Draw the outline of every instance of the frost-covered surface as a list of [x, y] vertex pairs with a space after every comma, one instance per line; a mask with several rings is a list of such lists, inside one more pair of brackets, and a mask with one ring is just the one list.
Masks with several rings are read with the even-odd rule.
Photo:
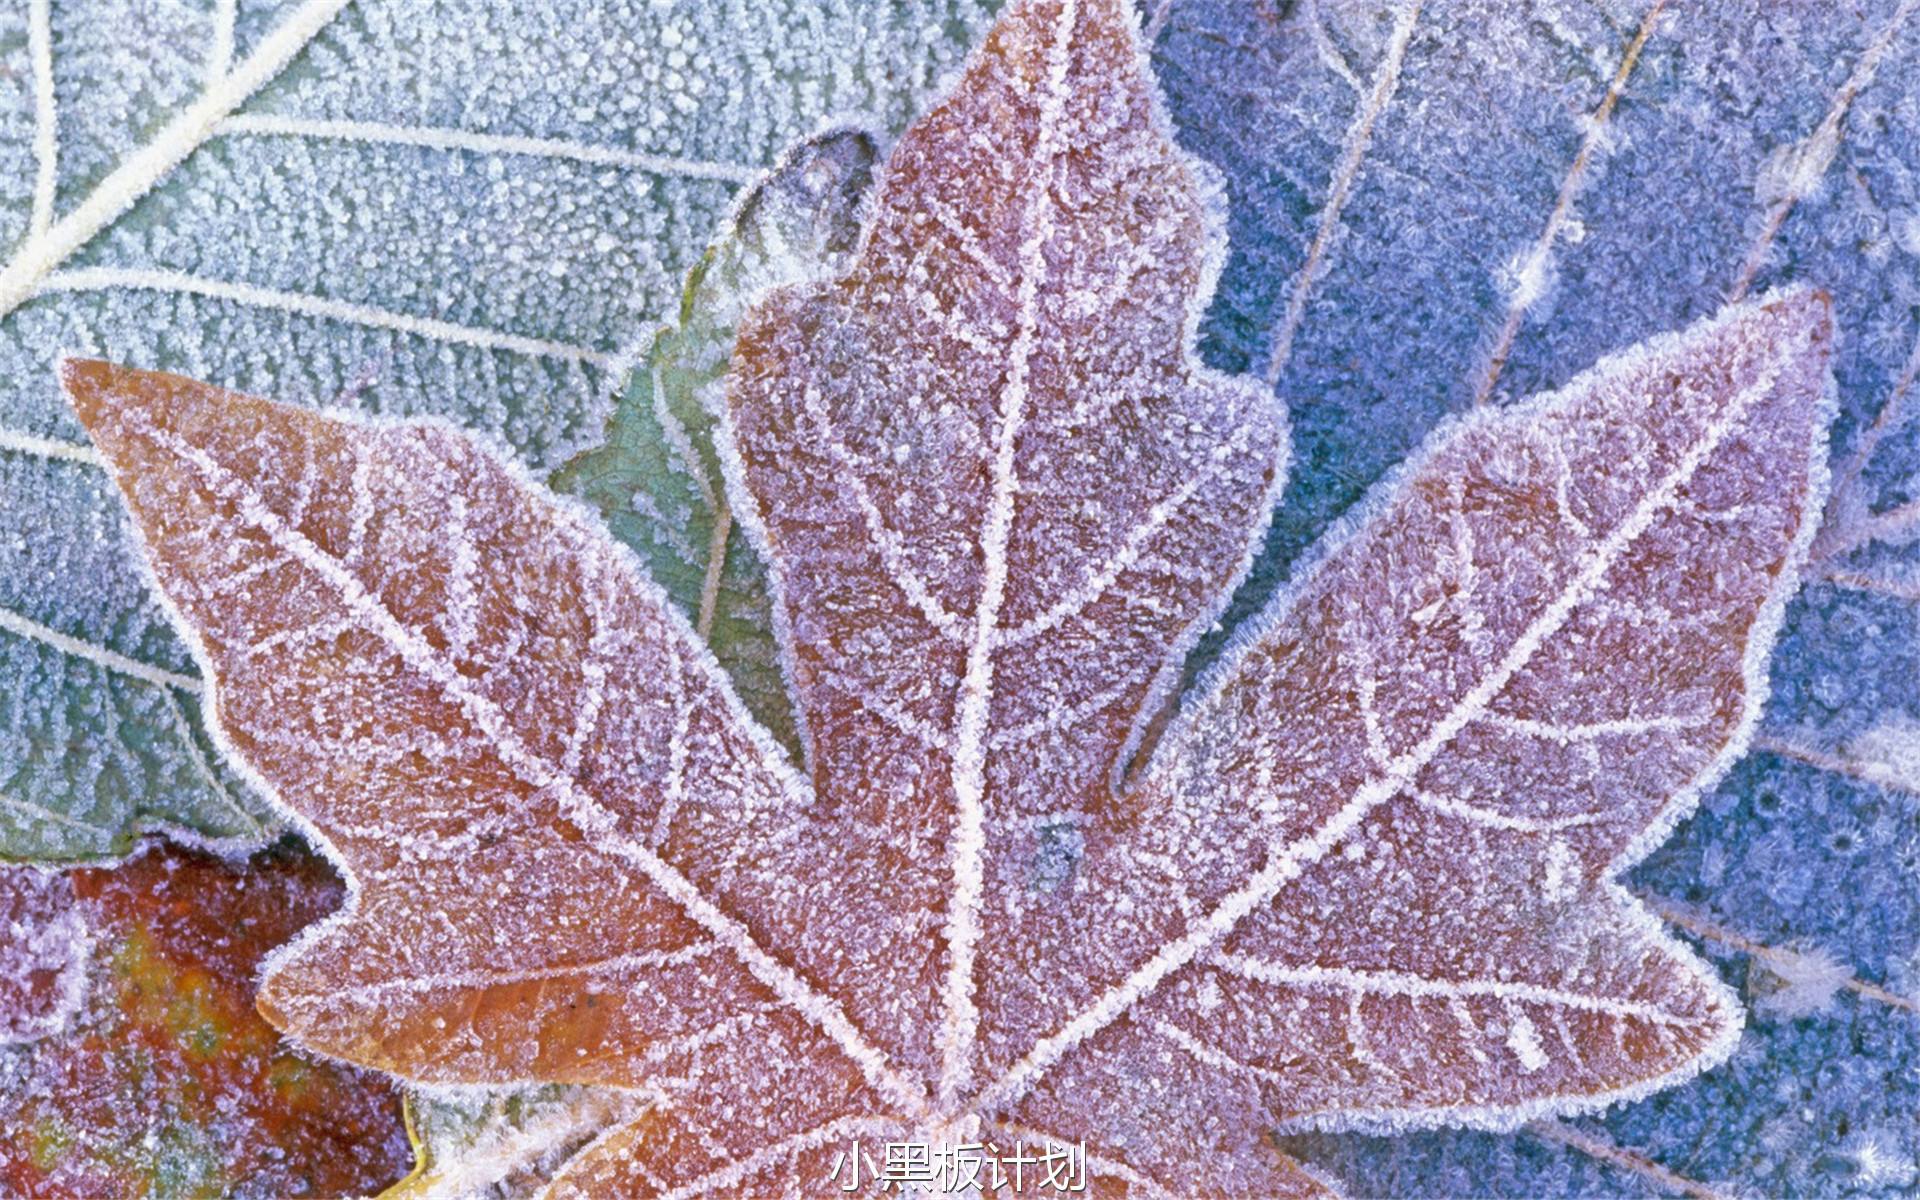
[[[325, 864], [298, 849], [267, 851], [238, 864], [169, 848], [149, 847], [116, 868], [44, 873], [25, 867], [0, 868], [0, 920], [4, 920], [6, 986], [0, 990], [0, 1024], [11, 1042], [28, 1021], [40, 1025], [31, 1041], [0, 1047], [0, 1191], [10, 1196], [75, 1196], [95, 1200], [163, 1196], [219, 1196], [258, 1199], [359, 1194], [383, 1188], [405, 1174], [409, 1157], [397, 1093], [373, 1074], [315, 1061], [289, 1047], [254, 1009], [255, 974], [262, 955], [339, 904], [343, 888]], [[46, 1022], [45, 996], [16, 991], [13, 956], [25, 945], [77, 968], [59, 980], [58, 1022]]]
[[707, 244], [738, 185], [830, 115], [857, 113], [896, 129], [976, 37], [992, 4], [961, 0], [663, 4], [644, 0], [524, 5], [323, 0], [240, 5], [189, 0], [31, 0], [0, 11], [0, 409], [0, 509], [14, 518], [0, 540], [0, 854], [75, 859], [125, 850], [133, 827], [161, 823], [214, 839], [259, 840], [259, 804], [208, 760], [183, 649], [137, 581], [116, 505], [86, 455], [51, 368], [60, 352], [90, 352], [300, 400], [446, 415], [504, 437], [528, 463], [550, 469], [592, 438], [630, 358], [675, 306], [682, 277]]
[[725, 385], [739, 317], [759, 292], [838, 273], [857, 239], [878, 150], [871, 135], [856, 129], [831, 129], [790, 148], [764, 180], [742, 193], [706, 255], [691, 273], [673, 323], [662, 329], [625, 386], [599, 444], [568, 461], [548, 482], [560, 493], [579, 496], [598, 509], [614, 535], [635, 550], [714, 652], [752, 714], [798, 757], [794, 718], [779, 667], [765, 567], [732, 516], [712, 432], [725, 407]]
[[[1894, 0], [1834, 8], [1732, 3], [1650, 4], [1426, 5], [1410, 18], [1397, 6], [1324, 0], [1296, 5], [1174, 0], [1154, 58], [1186, 145], [1223, 168], [1232, 200], [1234, 250], [1202, 347], [1218, 364], [1263, 370], [1296, 293], [1304, 299], [1276, 380], [1295, 420], [1297, 467], [1244, 611], [1259, 600], [1321, 529], [1443, 413], [1472, 404], [1505, 327], [1519, 317], [1493, 400], [1559, 384], [1603, 353], [1714, 310], [1756, 262], [1752, 287], [1802, 280], [1832, 292], [1839, 335], [1837, 453], [1844, 472], [1864, 428], [1902, 387], [1913, 363], [1920, 194], [1920, 20]], [[1753, 753], [1630, 881], [1637, 890], [1694, 906], [1713, 922], [1757, 943], [1818, 950], [1911, 1001], [1920, 974], [1920, 803], [1895, 771], [1912, 759], [1920, 633], [1911, 535], [1848, 556], [1842, 581], [1811, 583], [1788, 611], [1760, 742], [1816, 752], [1829, 770], [1770, 752]], [[1582, 1126], [1732, 1194], [1906, 1194], [1914, 1182], [1896, 1167], [1920, 1156], [1912, 1115], [1920, 1106], [1920, 1023], [1911, 1012], [1843, 988], [1826, 1010], [1797, 1020], [1757, 1019], [1731, 1063], [1699, 1081]], [[1653, 1184], [1531, 1137], [1435, 1134], [1405, 1140], [1319, 1141], [1308, 1153], [1363, 1193], [1544, 1195], [1641, 1192]], [[1855, 496], [1865, 511], [1897, 511], [1916, 497], [1920, 426], [1911, 395], [1879, 441]], [[1703, 940], [1730, 982], [1743, 987], [1756, 969], [1738, 948]], [[1642, 28], [1647, 36], [1606, 121], [1593, 121]], [[1323, 226], [1330, 229], [1311, 278], [1301, 275]]]
[[613, 1089], [554, 1085], [509, 1091], [489, 1090], [464, 1094], [415, 1092], [408, 1097], [409, 1130], [415, 1144], [416, 1169], [405, 1181], [382, 1194], [381, 1200], [535, 1200], [546, 1185], [592, 1139], [608, 1129], [633, 1120], [647, 1105], [642, 1097]]
[[62, 379], [137, 521], [154, 574], [214, 685], [222, 742], [354, 881], [349, 905], [268, 964], [261, 1007], [306, 1046], [431, 1084], [593, 1083], [642, 1090], [660, 1103], [596, 1140], [556, 1177], [555, 1195], [701, 1194], [820, 1179], [822, 1151], [843, 1138], [1087, 1142], [1095, 1174], [1145, 1192], [1319, 1195], [1326, 1177], [1272, 1147], [1271, 1126], [1400, 1129], [1461, 1122], [1499, 1128], [1647, 1094], [1722, 1061], [1741, 1025], [1731, 994], [1616, 884], [1745, 748], [1774, 634], [1821, 515], [1833, 329], [1824, 295], [1792, 288], [1612, 357], [1556, 393], [1455, 423], [1327, 541], [1316, 566], [1242, 629], [1215, 674], [1164, 723], [1186, 653], [1241, 579], [1283, 473], [1286, 427], [1256, 381], [1200, 368], [1191, 339], [1222, 253], [1208, 177], [1172, 145], [1123, 0], [1027, 0], [1008, 9], [957, 88], [895, 147], [849, 273], [765, 296], [743, 319], [717, 443], [732, 503], [771, 570], [775, 630], [800, 718], [804, 776], [751, 721], [684, 616], [599, 527], [442, 422], [377, 423], [249, 398], [177, 376], [70, 360]]
[[[293, 398], [440, 411], [505, 434], [532, 464], [548, 468], [594, 433], [604, 389], [586, 350], [629, 348], [648, 323], [636, 292], [665, 300], [731, 191], [730, 131], [756, 130], [759, 161], [877, 73], [817, 66], [899, 53], [904, 64], [951, 60], [982, 26], [966, 5], [638, 5], [509, 28], [496, 5], [356, 4], [333, 18], [240, 125], [215, 136], [106, 238], [45, 268], [113, 268], [0, 318], [0, 512], [30, 514], [0, 538], [0, 741], [0, 800], [50, 805], [84, 827], [8, 807], [7, 849], [64, 856], [106, 853], [135, 807], [216, 835], [252, 836], [194, 725], [194, 697], [127, 669], [143, 665], [187, 677], [194, 669], [141, 590], [118, 530], [118, 504], [93, 466], [67, 459], [80, 436], [49, 387], [48, 360], [62, 346], [95, 347]], [[1651, 24], [1645, 3], [1512, 5], [1156, 0], [1158, 67], [1184, 142], [1223, 170], [1231, 200], [1233, 249], [1203, 347], [1215, 364], [1260, 372], [1286, 329], [1278, 380], [1297, 431], [1293, 483], [1242, 616], [1329, 521], [1447, 410], [1562, 383], [1603, 353], [1714, 310], [1760, 244], [1756, 284], [1805, 279], [1835, 293], [1843, 453], [1897, 385], [1914, 344], [1916, 50], [1912, 5], [1668, 4]], [[1920, 993], [1920, 837], [1912, 794], [1920, 574], [1911, 542], [1864, 547], [1794, 603], [1777, 658], [1767, 736], [1809, 761], [1754, 753], [1630, 882], [1755, 941], [1823, 954], [1910, 1000]], [[1844, 986], [1820, 1013], [1754, 1023], [1728, 1066], [1584, 1127], [1731, 1192], [1900, 1194], [1911, 1187], [1919, 1041], [1914, 1016]], [[150, 126], [96, 120], [113, 105], [152, 116], [183, 80], [245, 59], [324, 4], [239, 3], [229, 39], [220, 4], [20, 4], [0, 9], [0, 244], [19, 246], [44, 174], [63, 211]], [[1646, 1180], [1530, 1137], [1438, 1133], [1394, 1140], [1319, 1138], [1301, 1153], [1364, 1193], [1560, 1195], [1644, 1190]], [[689, 100], [672, 78], [699, 55], [649, 32], [662, 13], [714, 13], [718, 119], [657, 117]], [[1882, 438], [1849, 513], [1899, 512], [1920, 464], [1911, 421]], [[36, 164], [36, 12], [64, 59], [49, 53], [63, 154], [46, 174]], [[577, 140], [567, 146], [365, 144], [341, 139], [447, 129]], [[230, 278], [316, 293], [359, 308], [286, 313], [292, 290], [180, 297], [133, 283], [201, 288]], [[1727, 980], [1755, 999], [1780, 981], [1738, 949], [1707, 941]], [[385, 260], [417, 250], [385, 229], [459, 242], [418, 251], [445, 279], [411, 280]], [[596, 273], [581, 239], [636, 222], [653, 236], [607, 248], [617, 267]], [[1065, 878], [1080, 843], [1056, 831], [1035, 879]], [[553, 342], [470, 345], [463, 322], [499, 317], [502, 332]], [[720, 170], [651, 179], [646, 154], [686, 156]], [[1641, 32], [1646, 38], [1605, 121], [1592, 120]], [[889, 74], [888, 96], [923, 95], [931, 69]], [[579, 288], [557, 288], [539, 274], [551, 257], [582, 273]], [[99, 27], [146, 31], [103, 59]], [[605, 137], [622, 155], [558, 159]], [[893, 32], [840, 41], [853, 19]], [[403, 334], [394, 315], [449, 320]], [[734, 32], [767, 48], [730, 57]], [[129, 276], [159, 263], [199, 275]], [[728, 70], [779, 58], [792, 72]], [[661, 86], [628, 87], [633, 62]], [[528, 211], [500, 201], [524, 185]], [[909, 101], [879, 105], [896, 124]]]
[[0, 1044], [11, 1045], [39, 1040], [65, 1030], [81, 1002], [87, 982], [90, 937], [84, 915], [75, 907], [72, 884], [64, 874], [15, 868], [0, 874]]

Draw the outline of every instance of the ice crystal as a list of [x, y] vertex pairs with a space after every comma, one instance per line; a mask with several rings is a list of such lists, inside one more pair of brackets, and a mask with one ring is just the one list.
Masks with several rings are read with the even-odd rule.
[[724, 384], [742, 308], [758, 292], [835, 273], [858, 234], [859, 205], [871, 183], [875, 149], [872, 136], [855, 128], [827, 131], [790, 149], [765, 179], [743, 193], [706, 256], [690, 275], [676, 323], [660, 332], [641, 367], [635, 370], [606, 428], [604, 443], [571, 459], [549, 481], [557, 491], [578, 495], [599, 509], [615, 536], [634, 549], [707, 641], [753, 714], [786, 744], [794, 740], [793, 721], [779, 671], [764, 566], [736, 528], [713, 442], [713, 426], [724, 408]]
[[1847, 967], [1819, 948], [1802, 949], [1783, 947], [1754, 970], [1757, 978], [1750, 980], [1756, 1010], [1769, 1017], [1787, 1020], [1803, 1018], [1827, 1009], [1839, 991], [1852, 977]]
[[[1830, 290], [1836, 314], [1836, 515], [1853, 536], [1920, 495], [1920, 396], [1916, 396], [1914, 212], [1920, 211], [1920, 5], [1898, 0], [1812, 10], [1755, 0], [1527, 5], [1180, 0], [1167, 6], [1154, 56], [1184, 146], [1221, 167], [1230, 197], [1232, 252], [1201, 340], [1208, 362], [1267, 373], [1292, 413], [1296, 461], [1264, 555], [1225, 623], [1255, 611], [1323, 529], [1442, 419], [1486, 390], [1490, 404], [1562, 385], [1598, 356], [1713, 313], [1731, 295], [1800, 280]], [[1761, 942], [1821, 944], [1866, 980], [1881, 980], [1920, 946], [1913, 799], [1856, 775], [1849, 744], [1878, 724], [1920, 718], [1920, 582], [1914, 541], [1822, 563], [1786, 615], [1756, 750], [1707, 798], [1702, 812], [1631, 876], [1633, 890], [1701, 906], [1717, 924]], [[1836, 1182], [1803, 1169], [1851, 1127], [1904, 1131], [1909, 1156], [1920, 1152], [1911, 1116], [1920, 1103], [1920, 1023], [1900, 1008], [1844, 1001], [1817, 1019], [1762, 1027], [1751, 1069], [1726, 1069], [1650, 1101], [1620, 1106], [1588, 1128], [1695, 1181], [1729, 1180], [1728, 1194], [1832, 1195]], [[1315, 1145], [1360, 1194], [1634, 1194], [1648, 1184], [1623, 1173], [1596, 1179], [1580, 1150], [1535, 1139], [1439, 1134], [1400, 1140], [1321, 1138]], [[1755, 190], [1778, 147], [1810, 144], [1825, 124], [1832, 165], [1805, 198]], [[1845, 858], [1827, 849], [1829, 825], [1848, 809], [1871, 831], [1883, 810], [1896, 813], [1901, 835]], [[1501, 287], [1503, 269], [1541, 251], [1553, 284], [1523, 308]], [[1804, 1139], [1794, 1153], [1768, 1153], [1752, 1136], [1779, 1113]], [[1751, 967], [1745, 952], [1708, 940], [1700, 946], [1736, 984]], [[1862, 1087], [1816, 1084], [1843, 1063]]]

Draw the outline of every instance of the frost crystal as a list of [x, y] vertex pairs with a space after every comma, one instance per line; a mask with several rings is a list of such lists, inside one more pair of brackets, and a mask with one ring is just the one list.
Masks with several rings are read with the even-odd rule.
[[1803, 1018], [1830, 1008], [1836, 995], [1853, 978], [1850, 969], [1824, 950], [1781, 948], [1756, 966], [1754, 1007], [1765, 1016], [1786, 1020]]
[[84, 915], [74, 906], [71, 883], [65, 876], [20, 867], [0, 872], [0, 1045], [33, 1041], [63, 1031], [81, 1001], [87, 982], [89, 938]]
[[[255, 971], [263, 954], [339, 903], [342, 889], [325, 864], [310, 856], [263, 853], [247, 863], [225, 863], [204, 854], [150, 846], [113, 868], [44, 873], [18, 866], [0, 872], [0, 1024], [17, 1041], [26, 1017], [51, 1015], [31, 1002], [48, 998], [41, 985], [58, 992], [57, 1020], [37, 1020], [30, 1043], [0, 1046], [0, 1186], [8, 1196], [73, 1196], [96, 1200], [171, 1195], [251, 1197], [367, 1194], [404, 1174], [408, 1150], [398, 1099], [385, 1080], [340, 1064], [316, 1062], [289, 1046], [253, 1007]], [[19, 976], [23, 946], [42, 952], [42, 964]], [[22, 1007], [20, 983], [42, 993]], [[56, 978], [44, 972], [51, 962], [63, 963]]]
[[150, 565], [208, 671], [227, 748], [353, 875], [350, 908], [275, 959], [262, 994], [272, 1019], [311, 1047], [430, 1083], [593, 1083], [641, 1090], [658, 1104], [574, 1158], [553, 1185], [560, 1197], [821, 1190], [832, 1148], [851, 1139], [1085, 1141], [1102, 1184], [1146, 1193], [1312, 1195], [1326, 1187], [1264, 1133], [1298, 1125], [1512, 1124], [1662, 1087], [1725, 1056], [1741, 1023], [1733, 997], [1613, 881], [1667, 832], [1746, 743], [1771, 642], [1823, 498], [1831, 332], [1825, 297], [1801, 290], [1752, 303], [1603, 363], [1557, 392], [1448, 426], [1354, 514], [1174, 713], [1168, 699], [1185, 653], [1241, 575], [1279, 483], [1285, 427], [1263, 388], [1199, 368], [1190, 341], [1219, 259], [1218, 214], [1204, 174], [1171, 145], [1124, 0], [1026, 0], [1009, 8], [954, 90], [893, 151], [854, 265], [838, 280], [774, 292], [742, 320], [718, 444], [733, 504], [771, 570], [774, 620], [806, 760], [801, 773], [753, 720], [672, 602], [600, 528], [449, 427], [324, 416], [159, 374], [75, 361], [65, 382], [144, 535]]

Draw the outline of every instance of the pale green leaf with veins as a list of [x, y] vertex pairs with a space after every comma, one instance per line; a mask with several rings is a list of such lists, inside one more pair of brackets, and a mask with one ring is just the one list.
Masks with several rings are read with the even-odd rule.
[[[70, 352], [181, 372], [255, 394], [397, 414], [431, 413], [492, 435], [543, 474], [597, 442], [615, 389], [681, 299], [682, 285], [744, 185], [833, 113], [857, 112], [896, 130], [964, 55], [996, 5], [986, 0], [791, 0], [762, 4], [554, 3], [362, 1], [27, 0], [0, 7], [0, 381], [0, 596], [0, 857], [88, 859], [122, 852], [140, 827], [163, 826], [226, 843], [256, 841], [276, 828], [260, 801], [225, 771], [201, 721], [197, 668], [148, 592], [115, 502], [55, 381], [54, 361]], [[720, 593], [713, 624], [724, 655], [733, 611]]]
[[639, 1096], [613, 1089], [560, 1085], [450, 1097], [413, 1093], [407, 1097], [408, 1134], [416, 1155], [416, 1167], [407, 1177], [380, 1194], [380, 1200], [466, 1200], [475, 1196], [498, 1200], [531, 1200], [572, 1156], [604, 1129], [635, 1117], [646, 1104]]
[[635, 366], [606, 429], [605, 443], [572, 459], [550, 480], [557, 491], [578, 496], [598, 508], [617, 537], [635, 550], [711, 646], [751, 711], [798, 757], [799, 743], [777, 656], [765, 567], [734, 523], [713, 441], [713, 426], [724, 408], [724, 389], [739, 313], [763, 290], [834, 274], [857, 241], [861, 201], [871, 182], [876, 150], [872, 136], [853, 128], [828, 131], [794, 146], [766, 178], [745, 192], [713, 245], [689, 274], [677, 322], [660, 330], [645, 360]]

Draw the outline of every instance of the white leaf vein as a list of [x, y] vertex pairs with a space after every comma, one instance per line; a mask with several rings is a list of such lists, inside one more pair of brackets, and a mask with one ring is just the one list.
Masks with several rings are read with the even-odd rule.
[[216, 132], [228, 136], [272, 136], [410, 146], [440, 150], [567, 160], [593, 165], [642, 171], [651, 174], [710, 180], [738, 186], [753, 183], [764, 171], [760, 167], [692, 159], [542, 137], [490, 134], [457, 129], [394, 125], [366, 121], [244, 114], [223, 121]]
[[1251, 956], [1221, 954], [1206, 960], [1255, 982], [1356, 995], [1378, 995], [1449, 1001], [1483, 997], [1560, 1007], [1659, 1025], [1683, 1027], [1700, 1025], [1700, 1017], [1670, 1011], [1656, 1005], [1535, 984], [1501, 980], [1438, 980], [1406, 972], [1311, 966], [1296, 966], [1261, 960]]
[[107, 648], [57, 630], [9, 609], [0, 608], [0, 628], [17, 636], [44, 644], [54, 649], [118, 673], [164, 688], [169, 687], [197, 695], [201, 690], [201, 682], [195, 677], [171, 671], [136, 660]]
[[53, 74], [51, 0], [28, 0], [27, 27], [34, 97], [34, 137], [35, 178], [28, 237], [41, 237], [52, 223], [58, 170], [57, 105]]
[[1057, 18], [1038, 104], [1036, 142], [1022, 207], [1016, 326], [1008, 361], [991, 466], [992, 488], [980, 537], [982, 576], [954, 726], [950, 776], [955, 812], [950, 852], [953, 886], [944, 929], [949, 952], [941, 1042], [940, 1100], [952, 1107], [970, 1079], [978, 1034], [978, 1011], [974, 996], [974, 973], [985, 884], [985, 771], [998, 625], [1007, 590], [1009, 545], [1014, 517], [1019, 435], [1027, 419], [1032, 361], [1040, 335], [1040, 294], [1047, 281], [1046, 245], [1054, 237], [1053, 192], [1047, 181], [1060, 155], [1072, 41], [1079, 15], [1075, 0], [1065, 0]]
[[97, 467], [102, 465], [99, 455], [92, 447], [62, 440], [48, 438], [0, 427], [0, 449], [22, 453], [44, 458], [69, 461]]
[[350, 0], [304, 0], [233, 70], [225, 74], [98, 183], [76, 207], [43, 230], [25, 239], [0, 273], [0, 317], [6, 316], [34, 294], [41, 280], [128, 209], [209, 137], [219, 122], [274, 76], [344, 8]]
[[183, 294], [393, 331], [421, 338], [487, 350], [584, 363], [606, 369], [612, 356], [587, 347], [397, 312], [365, 304], [196, 276], [173, 270], [139, 268], [97, 267], [50, 273], [37, 285], [36, 294], [121, 289], [147, 290]]

